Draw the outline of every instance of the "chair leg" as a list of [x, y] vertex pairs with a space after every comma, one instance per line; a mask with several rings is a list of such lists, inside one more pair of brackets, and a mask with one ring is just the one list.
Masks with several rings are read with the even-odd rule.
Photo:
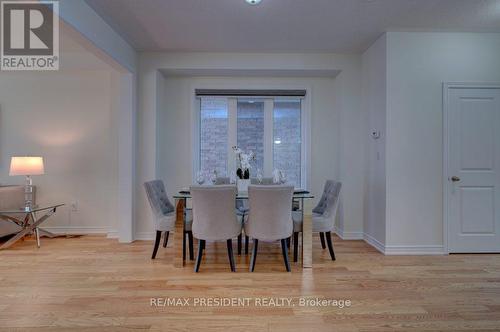
[[287, 248], [290, 249], [291, 245], [290, 246], [291, 242], [291, 237], [290, 237], [286, 239], [287, 244]]
[[205, 241], [200, 239], [198, 245], [198, 253], [195, 265], [194, 271], [197, 272], [199, 271], [199, 269], [201, 262], [203, 254], [203, 252]]
[[283, 257], [285, 265], [287, 272], [289, 272], [291, 271], [288, 257], [287, 240], [288, 239], [281, 239], [281, 244]]
[[182, 246], [182, 257], [184, 263], [186, 259], [186, 233], [188, 233], [184, 231], [183, 233]]
[[227, 242], [227, 248], [229, 261], [232, 273], [236, 271], [235, 266], [234, 258], [233, 254], [232, 243], [232, 239], [228, 239]]
[[253, 247], [251, 259], [250, 264], [250, 272], [252, 272], [254, 271], [256, 259], [258, 247], [258, 239], [253, 238]]
[[296, 262], [298, 261], [298, 244], [299, 234], [298, 232], [294, 232], [293, 237], [294, 237], [293, 240], [294, 248], [293, 255], [293, 261]]
[[187, 234], [188, 234], [189, 250], [189, 256], [191, 261], [194, 260], [194, 256], [193, 239], [193, 235], [192, 231], [188, 231]]
[[242, 247], [242, 234], [240, 233], [237, 238], [238, 256], [239, 255], [241, 255]]
[[151, 259], [155, 259], [157, 253], [161, 238], [162, 232], [157, 230], [156, 233], [156, 237], [153, 251]]
[[164, 238], [163, 247], [166, 248], [167, 246], [169, 235], [169, 231], [166, 231], [164, 234]]
[[328, 247], [331, 258], [334, 262], [336, 260], [334, 251], [331, 236], [331, 232], [326, 232], [325, 234]]
[[245, 238], [245, 254], [248, 254], [249, 244], [249, 236], [246, 235]]
[[326, 248], [325, 241], [325, 237], [323, 232], [318, 233], [320, 234], [320, 237], [322, 249], [325, 249]]

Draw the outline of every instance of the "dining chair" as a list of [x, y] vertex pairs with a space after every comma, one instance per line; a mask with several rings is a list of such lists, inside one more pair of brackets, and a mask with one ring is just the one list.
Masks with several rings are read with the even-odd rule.
[[259, 183], [258, 179], [256, 178], [251, 178], [251, 184], [254, 185], [277, 185], [277, 183], [274, 183], [274, 181], [272, 177], [263, 177], [261, 182]]
[[[154, 181], [145, 182], [144, 185], [149, 202], [153, 213], [156, 233], [155, 243], [151, 259], [155, 259], [161, 239], [162, 233], [164, 233], [163, 247], [167, 246], [169, 236], [169, 232], [174, 230], [176, 218], [175, 208], [169, 200], [165, 190], [164, 184], [162, 180], [152, 180]], [[193, 241], [193, 236], [191, 228], [193, 218], [191, 209], [185, 209], [184, 212], [184, 223], [185, 221], [183, 239], [183, 253], [186, 253], [185, 241], [185, 237], [188, 236], [189, 244], [189, 249], [190, 259], [194, 260]]]
[[282, 253], [286, 269], [289, 273], [291, 271], [288, 256], [287, 239], [291, 237], [293, 229], [292, 215], [291, 214], [293, 191], [293, 186], [289, 186], [277, 185], [273, 186], [265, 185], [250, 185], [248, 189], [249, 201], [250, 208], [247, 221], [244, 226], [245, 234], [253, 238], [253, 247], [250, 265], [250, 272], [253, 272], [255, 267], [259, 241], [270, 242], [280, 240], [282, 249]]
[[[248, 214], [248, 205], [246, 201], [247, 200], [238, 199], [240, 200], [236, 200], [235, 206], [236, 210], [236, 214], [241, 217], [242, 221], [242, 223], [244, 223], [246, 215]], [[229, 185], [230, 183], [230, 178], [228, 177], [217, 177], [215, 181], [215, 185]], [[242, 235], [240, 234], [237, 239], [237, 249], [238, 255], [241, 255], [242, 247]], [[248, 236], [245, 236], [245, 253], [248, 254], [248, 244], [249, 240]]]
[[228, 177], [217, 177], [215, 181], [215, 185], [225, 185], [230, 184], [230, 178]]
[[[325, 238], [327, 243], [330, 255], [332, 260], [336, 260], [331, 237], [331, 233], [334, 229], [336, 216], [340, 200], [341, 182], [331, 180], [327, 180], [325, 183], [323, 193], [319, 202], [316, 207], [312, 211], [312, 232], [319, 232], [322, 248], [326, 249]], [[294, 243], [294, 262], [297, 262], [298, 242], [298, 236], [302, 229], [303, 222], [302, 217], [302, 211], [293, 211], [294, 231], [293, 237]]]
[[193, 221], [192, 227], [193, 235], [199, 240], [198, 253], [195, 265], [194, 271], [198, 273], [206, 241], [217, 241], [226, 240], [229, 261], [232, 272], [235, 272], [235, 263], [232, 248], [232, 238], [236, 237], [241, 234], [242, 228], [241, 218], [238, 218], [234, 207], [237, 191], [236, 185], [218, 185], [216, 186], [192, 186], [190, 190], [192, 197]]

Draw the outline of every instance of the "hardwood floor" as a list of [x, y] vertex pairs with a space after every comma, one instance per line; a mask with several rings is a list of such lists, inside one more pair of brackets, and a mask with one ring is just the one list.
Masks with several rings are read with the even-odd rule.
[[[173, 257], [172, 242], [167, 249], [160, 247], [155, 261], [151, 260], [152, 241], [141, 241], [131, 244], [120, 244], [115, 240], [94, 236], [75, 238], [42, 239], [42, 247], [37, 249], [33, 239], [28, 239], [0, 252], [0, 330], [39, 331], [119, 331], [140, 330], [163, 331], [312, 331], [465, 331], [500, 331], [500, 255], [402, 256], [383, 256], [362, 241], [344, 241], [334, 237], [337, 261], [330, 261], [328, 250], [321, 250], [319, 238], [314, 236], [314, 270], [304, 270], [292, 262], [292, 273], [285, 272], [279, 244], [259, 244], [259, 253], [254, 274], [248, 272], [249, 256], [236, 256], [237, 273], [230, 273], [225, 242], [213, 244], [207, 243], [205, 256], [198, 274], [193, 273], [193, 263], [189, 261], [185, 268], [175, 268], [172, 263]], [[250, 298], [250, 307], [206, 307], [193, 305], [194, 299], [222, 298]], [[351, 307], [302, 307], [298, 305], [301, 297], [351, 300]], [[257, 307], [254, 301], [263, 297], [291, 299], [293, 306], [275, 307]], [[151, 306], [151, 298], [188, 298], [191, 302], [189, 306]]]

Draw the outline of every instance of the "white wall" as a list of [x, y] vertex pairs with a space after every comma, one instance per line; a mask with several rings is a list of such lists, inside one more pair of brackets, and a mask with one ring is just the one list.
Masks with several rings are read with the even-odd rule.
[[[365, 134], [364, 139], [366, 151], [366, 183], [364, 217], [364, 225], [363, 229], [365, 238], [368, 242], [382, 250], [385, 245], [386, 234], [386, 178], [385, 171], [386, 119], [386, 35], [384, 34], [362, 55], [363, 97], [363, 110], [366, 112], [365, 117]], [[374, 140], [369, 134], [372, 130], [376, 130], [380, 131], [380, 138]]]
[[[38, 188], [38, 200], [40, 204], [61, 203], [67, 204], [43, 225], [60, 229], [72, 229], [76, 232], [95, 232], [106, 233], [111, 226], [110, 221], [116, 220], [117, 165], [116, 134], [112, 121], [111, 92], [111, 75], [109, 71], [76, 71], [44, 72], [0, 72], [0, 183], [5, 184], [23, 184], [23, 177], [8, 177], [10, 157], [14, 155], [40, 155], [44, 157], [46, 174], [42, 176], [34, 176], [34, 182]], [[72, 212], [69, 206], [74, 201], [78, 202], [78, 211]]]
[[[332, 134], [328, 124], [318, 121], [311, 127], [312, 133], [317, 132], [319, 136], [325, 129], [332, 138], [337, 135], [334, 142], [324, 142], [338, 144], [332, 150], [338, 159], [338, 176], [344, 183], [343, 204], [344, 217], [340, 222], [341, 229], [350, 237], [362, 235], [363, 217], [364, 161], [362, 134], [364, 130], [360, 100], [361, 78], [361, 57], [356, 55], [320, 54], [258, 54], [226, 53], [141, 53], [139, 57], [138, 88], [139, 103], [138, 110], [138, 130], [136, 199], [136, 238], [150, 238], [153, 230], [150, 211], [142, 184], [145, 181], [164, 176], [160, 168], [162, 164], [157, 158], [160, 148], [156, 133], [156, 128], [162, 116], [158, 117], [162, 102], [162, 84], [169, 85], [169, 82], [164, 82], [159, 70], [278, 70], [301, 70], [324, 71], [341, 70], [333, 85], [333, 109], [337, 108], [340, 129]], [[182, 147], [188, 147], [188, 141], [182, 141], [176, 136], [175, 141], [164, 144], [176, 144]], [[330, 165], [320, 163], [316, 171], [324, 172]], [[187, 121], [183, 114], [176, 114], [174, 121]], [[158, 130], [172, 129], [173, 124], [166, 123]], [[177, 101], [174, 101], [174, 107], [185, 107]], [[313, 153], [318, 154], [317, 147], [313, 147]], [[170, 88], [177, 92], [180, 86]], [[318, 188], [318, 180], [312, 185]], [[169, 184], [173, 180], [164, 178]], [[185, 96], [186, 100], [190, 100], [190, 96]], [[171, 167], [182, 167], [178, 164]], [[180, 186], [173, 182], [172, 186]], [[333, 174], [337, 171], [328, 170]]]
[[446, 33], [413, 33], [391, 32], [387, 34], [387, 169], [387, 224], [386, 253], [409, 252], [435, 253], [443, 251], [443, 197], [442, 184], [443, 156], [442, 83], [451, 81], [472, 82], [500, 82], [500, 34]]

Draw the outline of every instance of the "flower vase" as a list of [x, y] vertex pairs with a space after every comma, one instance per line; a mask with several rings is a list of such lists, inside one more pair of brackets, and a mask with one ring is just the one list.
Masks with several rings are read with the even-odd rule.
[[237, 182], [237, 186], [238, 192], [246, 192], [248, 191], [248, 187], [250, 184], [250, 179], [239, 179], [238, 177]]

